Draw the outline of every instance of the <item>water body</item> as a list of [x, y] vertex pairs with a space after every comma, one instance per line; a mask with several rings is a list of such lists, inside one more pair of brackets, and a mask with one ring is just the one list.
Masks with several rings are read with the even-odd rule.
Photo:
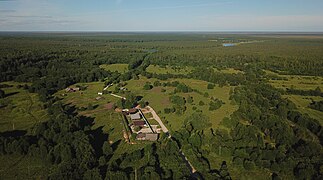
[[223, 46], [226, 47], [232, 47], [237, 45], [233, 43], [232, 43], [223, 43]]

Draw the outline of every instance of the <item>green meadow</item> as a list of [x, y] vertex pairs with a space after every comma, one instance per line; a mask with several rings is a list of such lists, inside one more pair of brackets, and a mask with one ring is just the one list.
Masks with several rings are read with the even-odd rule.
[[120, 73], [124, 73], [128, 71], [128, 64], [104, 64], [99, 66], [101, 67], [99, 68], [105, 69], [103, 70], [114, 72], [116, 71]]
[[[269, 81], [270, 84], [277, 88], [285, 89], [288, 88], [292, 88], [304, 90], [313, 90], [318, 87], [321, 87], [319, 88], [323, 89], [323, 77], [316, 76], [312, 76], [292, 75], [283, 75], [269, 71], [265, 71], [268, 76], [272, 78]], [[279, 79], [274, 79], [277, 78]]]
[[[303, 90], [313, 90], [317, 88], [323, 89], [323, 78], [321, 77], [315, 76], [311, 76], [289, 75], [282, 75], [270, 71], [266, 71], [267, 75], [271, 77], [277, 77], [279, 78], [274, 80], [272, 79], [268, 82], [275, 87], [280, 89], [293, 88]], [[286, 98], [294, 103], [300, 112], [307, 114], [311, 117], [320, 121], [321, 124], [323, 124], [323, 112], [309, 108], [309, 104], [313, 101], [322, 101], [323, 97], [315, 96], [309, 96], [295, 95], [290, 94], [282, 96]]]
[[39, 96], [35, 93], [30, 93], [22, 88], [17, 88], [18, 85], [23, 85], [26, 83], [8, 82], [4, 82], [0, 84], [7, 84], [13, 87], [1, 88], [5, 91], [6, 97], [0, 100], [0, 104], [4, 105], [0, 109], [0, 132], [11, 130], [26, 130], [29, 128], [33, 127], [36, 123], [43, 122], [47, 120], [47, 112], [44, 108], [43, 103], [39, 101]]

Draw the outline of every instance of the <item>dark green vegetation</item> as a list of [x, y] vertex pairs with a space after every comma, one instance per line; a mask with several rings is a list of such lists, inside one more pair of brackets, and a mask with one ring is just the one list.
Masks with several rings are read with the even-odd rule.
[[[61, 34], [17, 34], [0, 36], [0, 90], [1, 131], [0, 138], [0, 179], [20, 178], [61, 179], [181, 179], [187, 178], [210, 179], [322, 179], [323, 173], [322, 143], [323, 143], [322, 114], [323, 36], [291, 36], [259, 35], [184, 34]], [[129, 108], [138, 104], [152, 106], [170, 131], [172, 138], [168, 138], [166, 134], [162, 134], [157, 142], [137, 142], [133, 144], [126, 143], [123, 138], [124, 127], [122, 117], [113, 110], [115, 106]], [[192, 175], [180, 152], [183, 152], [197, 172]], [[223, 47], [222, 42], [251, 42], [232, 47]], [[81, 87], [80, 91], [69, 93], [65, 92], [65, 87]], [[109, 91], [125, 97], [125, 101], [108, 95]], [[96, 99], [106, 85], [111, 85], [100, 98]]]
[[309, 106], [310, 108], [323, 112], [323, 101], [320, 101], [316, 102], [318, 101], [313, 101]]

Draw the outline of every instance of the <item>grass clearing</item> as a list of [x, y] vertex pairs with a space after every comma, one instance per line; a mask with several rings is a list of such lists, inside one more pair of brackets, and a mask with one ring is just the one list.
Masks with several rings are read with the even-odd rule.
[[18, 85], [23, 85], [27, 83], [8, 82], [4, 82], [0, 84], [7, 84], [13, 87], [2, 88], [8, 96], [0, 100], [1, 104], [8, 104], [4, 107], [0, 108], [0, 132], [11, 130], [25, 130], [31, 127], [36, 123], [47, 121], [47, 111], [43, 107], [43, 103], [39, 101], [39, 96], [35, 93], [30, 93], [22, 88], [17, 88]]
[[[98, 128], [102, 128], [103, 132], [109, 133], [109, 139], [114, 142], [119, 140], [123, 138], [122, 131], [123, 127], [120, 114], [115, 112], [114, 109], [107, 109], [106, 105], [111, 102], [115, 102], [119, 99], [108, 94], [101, 95], [103, 96], [98, 95], [98, 92], [102, 92], [104, 86], [104, 82], [92, 82], [90, 83], [82, 83], [76, 84], [70, 87], [74, 87], [77, 85], [83, 86], [87, 86], [86, 90], [83, 91], [66, 93], [64, 89], [56, 93], [55, 95], [61, 98], [64, 103], [69, 104], [78, 108], [82, 108], [82, 107], [86, 108], [90, 105], [88, 104], [93, 105], [94, 109], [87, 109], [83, 111], [78, 111], [80, 115], [82, 115], [94, 118], [94, 124], [92, 128], [94, 129]], [[103, 97], [99, 100], [96, 100], [97, 97]], [[61, 95], [65, 93], [65, 96]]]
[[120, 73], [124, 73], [128, 71], [128, 64], [104, 64], [99, 66], [101, 67], [99, 68], [105, 69], [103, 70], [114, 72], [116, 71]]
[[284, 89], [294, 87], [295, 89], [308, 90], [313, 90], [318, 87], [321, 87], [319, 88], [323, 89], [323, 77], [310, 76], [292, 75], [280, 75], [274, 72], [270, 71], [264, 71], [268, 74], [266, 75], [275, 76], [283, 79], [273, 80], [269, 80], [270, 84], [277, 88]]
[[163, 67], [156, 65], [149, 65], [146, 70], [147, 72], [159, 74], [174, 74], [178, 75], [181, 74], [185, 75], [190, 73], [195, 68], [186, 66], [184, 67], [168, 66]]
[[[281, 89], [291, 88], [292, 87], [296, 89], [305, 90], [313, 90], [317, 88], [323, 89], [323, 78], [321, 77], [311, 76], [289, 75], [281, 75], [277, 73], [271, 71], [265, 70], [266, 74], [272, 77], [278, 77], [278, 79], [276, 80], [270, 80], [269, 83], [275, 87]], [[312, 96], [290, 95], [283, 95], [283, 97], [288, 99], [294, 103], [297, 107], [299, 111], [305, 114], [307, 114], [311, 117], [320, 121], [321, 124], [323, 124], [323, 112], [318, 111], [310, 108], [308, 107], [310, 103], [314, 100], [315, 101], [322, 101], [323, 97]]]
[[214, 67], [215, 71], [227, 74], [234, 74], [243, 73], [245, 72], [232, 68], [222, 69], [220, 70], [215, 68]]
[[282, 96], [288, 99], [293, 102], [301, 113], [307, 114], [311, 117], [320, 121], [321, 125], [323, 125], [323, 112], [316, 110], [312, 109], [308, 107], [312, 100], [317, 101], [322, 101], [323, 99], [323, 97], [311, 96], [290, 95], [288, 95]]

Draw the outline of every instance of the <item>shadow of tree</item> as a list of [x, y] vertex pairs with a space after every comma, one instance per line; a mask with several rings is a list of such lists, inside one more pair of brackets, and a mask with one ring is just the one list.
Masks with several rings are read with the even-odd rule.
[[19, 93], [20, 92], [13, 92], [5, 94], [5, 97], [9, 97]]
[[91, 143], [94, 149], [95, 149], [96, 155], [98, 157], [102, 156], [103, 152], [102, 153], [102, 149], [104, 142], [108, 141], [108, 139], [109, 135], [103, 132], [103, 126], [101, 126], [93, 130], [88, 131], [92, 139], [91, 138]]
[[11, 131], [1, 132], [0, 135], [2, 137], [7, 137], [5, 138], [10, 137], [18, 137], [23, 136], [28, 132], [24, 130], [13, 130], [15, 131]]

